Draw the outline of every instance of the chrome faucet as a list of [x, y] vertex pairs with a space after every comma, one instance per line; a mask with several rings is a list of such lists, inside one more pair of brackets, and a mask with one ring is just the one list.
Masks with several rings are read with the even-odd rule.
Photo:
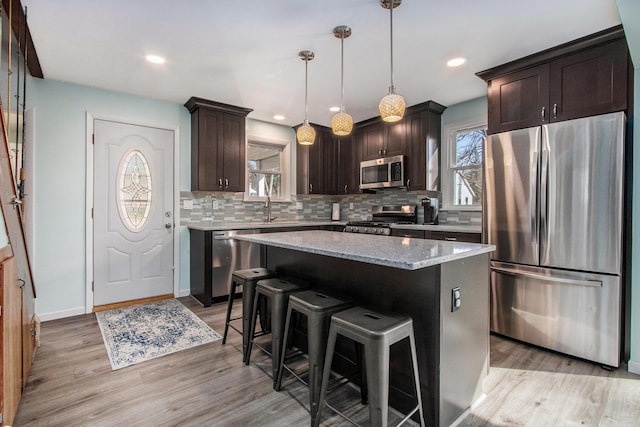
[[267, 192], [267, 196], [266, 201], [264, 206], [266, 209], [267, 213], [266, 223], [270, 223], [274, 220], [278, 218], [276, 217], [272, 217], [271, 214], [271, 200], [269, 195]]

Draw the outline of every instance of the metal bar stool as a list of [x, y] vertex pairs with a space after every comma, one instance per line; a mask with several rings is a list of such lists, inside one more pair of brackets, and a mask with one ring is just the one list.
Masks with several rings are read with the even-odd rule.
[[260, 280], [257, 284], [256, 291], [251, 317], [249, 339], [245, 363], [247, 366], [250, 362], [252, 347], [254, 343], [256, 320], [258, 308], [258, 303], [261, 295], [270, 299], [271, 303], [271, 338], [272, 344], [270, 352], [256, 344], [266, 353], [271, 355], [272, 363], [272, 374], [274, 389], [278, 374], [278, 363], [280, 359], [280, 354], [284, 329], [284, 322], [288, 304], [289, 296], [294, 293], [304, 291], [311, 288], [310, 283], [296, 279], [287, 279], [272, 278]]
[[[353, 305], [352, 300], [340, 299], [313, 290], [309, 290], [290, 295], [284, 330], [284, 337], [278, 367], [278, 374], [274, 389], [280, 391], [282, 383], [283, 371], [287, 370], [299, 380], [309, 387], [310, 412], [312, 423], [315, 422], [320, 392], [320, 381], [322, 373], [328, 334], [329, 322], [332, 314], [347, 309]], [[292, 311], [307, 316], [308, 365], [308, 383], [304, 382], [297, 374], [285, 365], [286, 352], [291, 323]]]
[[365, 369], [369, 394], [369, 413], [371, 426], [376, 427], [380, 426], [387, 427], [388, 418], [389, 360], [390, 346], [406, 338], [410, 340], [411, 355], [417, 406], [399, 423], [401, 424], [410, 418], [415, 412], [419, 411], [421, 427], [425, 425], [421, 396], [412, 317], [391, 313], [381, 314], [362, 307], [355, 307], [333, 314], [331, 320], [322, 383], [315, 426], [319, 425], [323, 406], [325, 405], [350, 422], [355, 424], [352, 420], [325, 402], [327, 387], [337, 335], [339, 334], [360, 343], [364, 346]]
[[[222, 340], [223, 346], [226, 342], [229, 328], [230, 327], [243, 336], [243, 363], [246, 359], [246, 353], [250, 336], [250, 314], [252, 309], [255, 296], [256, 285], [259, 280], [273, 278], [278, 274], [265, 268], [252, 268], [250, 269], [238, 270], [233, 273], [229, 289], [229, 297], [226, 315], [225, 327]], [[242, 286], [242, 317], [231, 318], [231, 315], [236, 291], [238, 286]], [[231, 322], [242, 318], [242, 331], [235, 327]]]

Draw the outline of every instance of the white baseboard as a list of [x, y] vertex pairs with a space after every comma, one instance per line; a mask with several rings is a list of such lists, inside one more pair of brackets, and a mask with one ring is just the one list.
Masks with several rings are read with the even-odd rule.
[[46, 313], [37, 313], [38, 317], [40, 318], [41, 322], [44, 322], [73, 316], [85, 314], [85, 306], [80, 307], [58, 311]]
[[[76, 307], [78, 308], [69, 309], [58, 311], [46, 313], [37, 313], [38, 317], [40, 318], [41, 322], [44, 322], [64, 318], [79, 315], [85, 314], [85, 307]], [[178, 297], [185, 297], [190, 295], [190, 289], [180, 289]]]
[[628, 371], [631, 373], [635, 374], [640, 375], [640, 361], [638, 361], [630, 360], [628, 363]]

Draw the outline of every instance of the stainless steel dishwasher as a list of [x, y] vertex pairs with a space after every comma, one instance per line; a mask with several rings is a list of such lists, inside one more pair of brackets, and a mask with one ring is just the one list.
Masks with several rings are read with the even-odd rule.
[[213, 232], [212, 237], [212, 296], [214, 299], [227, 296], [228, 294], [233, 272], [237, 270], [246, 269], [260, 266], [260, 245], [244, 241], [234, 239], [234, 236], [259, 233], [261, 230], [253, 229], [248, 230], [235, 230], [220, 232]]

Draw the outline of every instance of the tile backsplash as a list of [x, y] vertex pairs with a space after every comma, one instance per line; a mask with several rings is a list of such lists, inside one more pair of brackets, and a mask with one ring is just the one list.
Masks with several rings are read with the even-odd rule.
[[[428, 195], [425, 191], [408, 191], [404, 189], [387, 189], [374, 194], [330, 195], [292, 195], [292, 202], [272, 202], [271, 215], [281, 221], [315, 221], [330, 220], [332, 203], [340, 202], [340, 219], [344, 221], [371, 219], [371, 205], [390, 204], [418, 204], [418, 222], [422, 224], [423, 214], [420, 200]], [[186, 226], [194, 222], [262, 222], [267, 218], [263, 202], [247, 202], [243, 200], [244, 193], [212, 192], [199, 192], [181, 191], [180, 196], [180, 205], [181, 225]], [[457, 211], [440, 211], [440, 223], [481, 224], [481, 212]], [[185, 201], [187, 206], [191, 205], [192, 209], [185, 209]]]

